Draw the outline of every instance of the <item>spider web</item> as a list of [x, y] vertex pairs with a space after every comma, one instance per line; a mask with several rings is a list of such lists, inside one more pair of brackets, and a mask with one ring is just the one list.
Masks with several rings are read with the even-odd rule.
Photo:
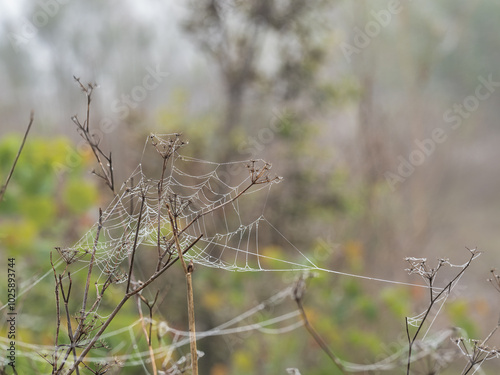
[[[197, 332], [197, 340], [219, 336], [224, 338], [234, 336], [246, 337], [247, 333], [256, 332], [268, 335], [280, 335], [301, 328], [304, 324], [301, 319], [299, 310], [286, 307], [284, 311], [278, 313], [278, 307], [290, 302], [294, 287], [290, 286], [283, 289], [244, 312], [221, 324], [208, 330]], [[121, 336], [127, 344], [115, 348], [105, 356], [86, 356], [86, 363], [108, 363], [119, 362], [121, 367], [143, 367], [145, 374], [149, 374], [147, 363], [150, 357], [150, 352], [146, 350], [140, 350], [138, 343], [142, 334], [140, 330], [141, 320], [139, 319], [128, 326], [105, 333], [101, 338], [106, 341], [116, 336]], [[152, 324], [159, 338], [169, 337], [169, 344], [158, 346], [154, 351], [155, 358], [161, 358], [163, 367], [168, 369], [167, 374], [183, 374], [190, 363], [190, 355], [183, 353], [183, 349], [189, 346], [189, 332], [176, 329], [163, 320], [151, 320]], [[400, 368], [402, 361], [407, 355], [407, 344], [403, 341], [399, 350], [376, 362], [368, 364], [361, 364], [345, 361], [341, 361], [345, 369], [350, 372], [373, 371], [386, 371]], [[432, 353], [440, 346], [448, 342], [457, 333], [452, 329], [446, 329], [428, 337], [422, 342], [419, 349], [412, 358], [412, 363]], [[17, 342], [18, 350], [16, 355], [28, 357], [35, 361], [44, 362], [44, 355], [49, 356], [53, 349], [53, 345], [45, 345], [22, 342]], [[267, 319], [262, 319], [263, 311], [276, 311], [275, 315]], [[5, 337], [0, 337], [0, 346], [7, 348], [9, 344]], [[199, 352], [199, 357], [203, 356], [204, 352]]]
[[[145, 251], [163, 250], [168, 249], [172, 253], [175, 249], [171, 234], [172, 230], [166, 201], [175, 217], [182, 234], [179, 239], [181, 247], [185, 248], [198, 239], [197, 243], [184, 255], [185, 259], [192, 260], [196, 264], [233, 271], [306, 270], [319, 268], [295, 246], [289, 259], [280, 259], [262, 253], [259, 247], [259, 236], [266, 236], [275, 229], [265, 217], [264, 212], [268, 193], [272, 186], [282, 180], [265, 175], [259, 184], [252, 184], [252, 174], [272, 167], [262, 160], [250, 160], [228, 163], [216, 163], [181, 155], [175, 150], [183, 144], [178, 134], [164, 136], [152, 135], [148, 140], [162, 153], [170, 153], [165, 174], [159, 179], [148, 178], [141, 163], [126, 182], [112, 202], [102, 213], [102, 223], [96, 223], [74, 246], [58, 250], [64, 259], [86, 262], [82, 256], [95, 250], [95, 263], [105, 275], [113, 274], [119, 282], [125, 279], [124, 274], [119, 271], [119, 267], [131, 253], [134, 246], [142, 245]], [[252, 198], [251, 204], [242, 201], [249, 195], [260, 195]], [[250, 213], [244, 215], [243, 210]]]
[[[265, 210], [270, 190], [282, 179], [269, 176], [271, 166], [262, 160], [248, 160], [225, 163], [216, 163], [187, 156], [177, 152], [185, 144], [178, 134], [150, 135], [144, 147], [143, 158], [151, 144], [166, 162], [160, 178], [151, 178], [141, 162], [130, 176], [94, 225], [71, 247], [57, 248], [61, 257], [60, 262], [81, 264], [80, 270], [86, 270], [89, 262], [87, 254], [95, 251], [94, 263], [100, 270], [99, 280], [111, 276], [116, 284], [127, 280], [127, 275], [122, 268], [135, 248], [156, 256], [161, 252], [167, 256], [175, 256], [177, 251], [172, 236], [172, 223], [180, 230], [180, 247], [188, 250], [183, 257], [198, 265], [240, 272], [283, 271], [320, 271], [381, 282], [422, 287], [428, 286], [347, 273], [323, 268], [286, 239], [284, 235], [266, 219]], [[270, 334], [281, 334], [303, 326], [299, 311], [295, 309], [263, 320], [253, 320], [251, 324], [244, 323], [267, 307], [282, 304], [292, 293], [289, 286], [261, 304], [210, 330], [197, 332], [197, 339], [213, 336], [223, 336], [255, 331]], [[183, 366], [190, 360], [188, 355], [181, 355], [179, 360], [173, 361], [175, 352], [189, 344], [189, 332], [180, 331], [168, 326], [167, 322], [153, 321], [157, 331], [171, 336], [171, 344], [160, 346], [154, 354], [163, 358], [169, 365], [169, 373], [182, 373]], [[351, 371], [396, 368], [404, 350], [370, 366], [344, 362], [344, 366]], [[28, 356], [35, 360], [43, 360], [38, 353], [50, 352], [54, 347], [18, 342], [18, 356]], [[287, 244], [286, 259], [267, 254], [260, 244], [271, 238], [279, 238]], [[124, 366], [143, 366], [145, 373], [150, 352], [135, 352], [118, 358]], [[102, 338], [126, 334], [134, 344], [141, 334], [134, 328], [142, 322], [138, 320], [129, 327], [105, 333]], [[52, 273], [52, 269], [36, 281], [19, 292], [18, 298]], [[112, 361], [111, 357], [89, 357], [86, 362]], [[442, 343], [443, 337], [428, 337], [430, 343]], [[417, 324], [422, 315], [409, 318], [410, 324]], [[0, 337], [0, 346], [6, 349], [9, 343]], [[442, 303], [450, 293], [445, 293]]]
[[[218, 336], [226, 337], [232, 335], [242, 335], [256, 331], [269, 335], [277, 335], [292, 331], [304, 325], [300, 318], [300, 312], [296, 310], [279, 314], [268, 319], [261, 319], [261, 312], [272, 309], [288, 301], [293, 287], [286, 287], [267, 299], [235, 317], [209, 330], [197, 332], [197, 340]], [[115, 336], [127, 338], [123, 341], [125, 344], [113, 349], [107, 356], [86, 356], [86, 362], [95, 364], [100, 363], [118, 361], [122, 367], [132, 367], [143, 366], [146, 374], [149, 373], [146, 364], [150, 357], [150, 351], [140, 351], [137, 344], [142, 336], [140, 319], [125, 327], [105, 333], [101, 338], [105, 341]], [[155, 357], [163, 360], [164, 367], [169, 369], [167, 374], [180, 374], [185, 373], [185, 368], [190, 360], [189, 355], [184, 355], [182, 349], [190, 344], [189, 332], [176, 329], [170, 326], [165, 320], [152, 320], [154, 330], [158, 332], [158, 337], [163, 338], [167, 337], [170, 343], [166, 345], [161, 345], [154, 350]], [[54, 345], [43, 345], [17, 341], [17, 355], [27, 357], [34, 361], [45, 362], [45, 357], [49, 357], [54, 350]], [[0, 337], [0, 347], [8, 348], [9, 342], [5, 337]], [[203, 352], [199, 352], [199, 357], [203, 356]]]

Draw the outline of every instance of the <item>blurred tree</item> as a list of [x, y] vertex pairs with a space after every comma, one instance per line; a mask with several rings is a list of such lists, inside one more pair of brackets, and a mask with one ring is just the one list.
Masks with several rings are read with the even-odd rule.
[[258, 83], [278, 94], [281, 98], [287, 100], [297, 97], [306, 85], [312, 82], [316, 68], [324, 58], [323, 47], [318, 44], [317, 31], [322, 27], [317, 18], [331, 1], [316, 2], [313, 7], [305, 0], [295, 1], [259, 0], [249, 1], [205, 0], [191, 2], [187, 19], [184, 24], [187, 31], [217, 65], [222, 76], [226, 99], [226, 108], [221, 133], [227, 135], [236, 127], [241, 126], [241, 118], [244, 105], [243, 99], [246, 90]]
[[[323, 0], [312, 5], [306, 1], [272, 1], [258, 0], [246, 2], [205, 0], [200, 2], [191, 2], [184, 26], [186, 31], [216, 65], [221, 74], [226, 106], [219, 132], [220, 136], [211, 138], [210, 148], [219, 150], [218, 160], [265, 157], [280, 160], [280, 173], [290, 182], [286, 192], [280, 192], [281, 200], [269, 200], [271, 216], [279, 219], [282, 225], [299, 245], [307, 244], [324, 227], [318, 228], [309, 236], [300, 235], [298, 228], [304, 225], [304, 213], [308, 216], [309, 230], [317, 223], [317, 210], [328, 207], [335, 211], [344, 209], [346, 205], [335, 181], [346, 174], [330, 161], [336, 145], [318, 148], [317, 144], [321, 137], [331, 132], [330, 127], [318, 125], [332, 113], [330, 108], [345, 104], [358, 96], [357, 84], [347, 76], [332, 69], [338, 55], [330, 50], [335, 29], [329, 22], [337, 3], [333, 1]], [[311, 166], [312, 162], [323, 165], [320, 169]], [[325, 189], [324, 186], [335, 186], [335, 189]]]
[[[331, 242], [332, 218], [338, 212], [355, 212], [358, 208], [352, 204], [354, 194], [348, 197], [342, 181], [346, 182], [346, 171], [330, 161], [334, 150], [330, 147], [318, 147], [317, 141], [331, 130], [327, 127], [321, 129], [316, 117], [320, 109], [326, 109], [326, 113], [320, 115], [326, 118], [330, 112], [328, 108], [347, 103], [358, 95], [355, 82], [342, 74], [332, 73], [328, 63], [334, 64], [337, 55], [329, 53], [333, 27], [326, 21], [334, 10], [335, 1], [316, 1], [314, 6], [306, 1], [208, 1], [190, 2], [189, 13], [184, 24], [186, 31], [216, 65], [220, 73], [224, 90], [225, 109], [217, 137], [205, 148], [218, 150], [217, 160], [266, 158], [279, 160], [279, 172], [287, 181], [287, 189], [273, 189], [267, 204], [266, 216], [282, 230], [289, 241], [306, 250], [319, 234]], [[228, 360], [210, 349], [223, 345], [211, 339], [206, 343], [207, 361], [224, 363]], [[289, 245], [282, 236], [274, 232], [270, 237], [260, 234], [264, 241], [277, 244], [273, 251], [281, 251]], [[257, 300], [266, 298], [266, 285], [272, 282], [268, 276], [254, 282], [263, 284], [256, 296]], [[236, 355], [234, 371], [245, 374], [245, 366], [241, 355]], [[257, 345], [255, 354], [246, 358], [260, 357], [272, 348]], [[206, 322], [216, 320], [211, 316], [218, 312], [209, 310], [203, 315]], [[203, 120], [200, 131], [206, 141], [206, 122]], [[228, 294], [241, 293], [236, 287], [226, 288]], [[278, 371], [274, 368], [263, 372]]]

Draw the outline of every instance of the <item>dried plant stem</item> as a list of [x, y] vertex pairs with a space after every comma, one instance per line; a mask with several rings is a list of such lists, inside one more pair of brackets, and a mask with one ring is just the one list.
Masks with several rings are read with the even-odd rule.
[[134, 294], [126, 294], [114, 309], [106, 321], [102, 325], [97, 333], [91, 341], [87, 345], [84, 350], [80, 354], [80, 355], [75, 361], [73, 365], [66, 374], [68, 375], [72, 374], [76, 370], [77, 370], [79, 365], [83, 360], [88, 353], [94, 346], [97, 341], [101, 336], [105, 330], [130, 297]]
[[339, 359], [335, 355], [328, 346], [319, 335], [310, 323], [300, 300], [297, 301], [297, 302], [305, 327], [321, 348], [329, 357], [337, 367], [343, 375], [345, 373], [343, 366]]
[[86, 283], [84, 293], [81, 312], [81, 326], [85, 320], [85, 316], [86, 305], [88, 298], [88, 293], [94, 262], [95, 264], [95, 256], [99, 239], [101, 228], [102, 230], [102, 211], [103, 210], [99, 209], [99, 218], [97, 230], [93, 248], [88, 270]]
[[[61, 320], [60, 311], [59, 285], [59, 284], [55, 267], [53, 263], [52, 256], [52, 251], [50, 254], [50, 262], [53, 270], [55, 282], [55, 287], [56, 309], [56, 324], [55, 343], [57, 344], [59, 341], [59, 336]], [[57, 367], [58, 354], [56, 350], [54, 357], [52, 366], [53, 368], [52, 374], [54, 374]]]
[[183, 257], [181, 246], [179, 242], [177, 221], [171, 211], [168, 202], [166, 205], [176, 246], [177, 247], [182, 266], [186, 276], [187, 290], [188, 314], [190, 338], [190, 346], [192, 366], [192, 375], [198, 375], [198, 371], [196, 339], [194, 304], [192, 280], [192, 273], [194, 269], [192, 261], [190, 262], [189, 266], [187, 266]]
[[[63, 299], [65, 308], [67, 325], [68, 336], [71, 344], [69, 348], [66, 352], [63, 360], [59, 368], [57, 369], [56, 374], [59, 374], [63, 368], [70, 353], [73, 353], [74, 358], [76, 359], [76, 346], [75, 341], [76, 333], [74, 336], [72, 331], [71, 318], [69, 308], [69, 301], [71, 293], [72, 281], [71, 277], [71, 273], [68, 272], [68, 277], [69, 281], [67, 293], [65, 293], [62, 281], [62, 275], [59, 275], [59, 284], [61, 287], [61, 292]], [[77, 374], [79, 374], [79, 370], [77, 368]]]
[[27, 138], [29, 132], [33, 123], [34, 119], [34, 113], [35, 112], [31, 111], [30, 116], [30, 120], [27, 129], [25, 133], [17, 154], [12, 166], [5, 183], [1, 188], [0, 191], [0, 203], [2, 200], [6, 190], [14, 171], [18, 160], [20, 156]]
[[[156, 365], [154, 350], [152, 346], [151, 335], [153, 316], [153, 308], [156, 303], [158, 296], [159, 291], [157, 291], [155, 298], [152, 304], [140, 293], [136, 294], [136, 299], [138, 312], [140, 317], [141, 325], [148, 344], [149, 353], [153, 374], [157, 375], [158, 371]], [[136, 234], [134, 242], [133, 253], [134, 255], [137, 242], [138, 233], [140, 226], [140, 222], [142, 218], [142, 215], [145, 198], [143, 194], [142, 198]], [[140, 302], [141, 300], [145, 303], [149, 310], [149, 331], [146, 327], [146, 325], [142, 311]], [[127, 291], [128, 292], [130, 281], [134, 278], [132, 273], [133, 261], [133, 256], [130, 260], [130, 265], [128, 282]], [[133, 207], [131, 207], [130, 213], [133, 214]]]
[[[152, 367], [153, 374], [156, 375], [158, 374], [158, 370], [157, 370], [153, 346], [152, 345], [152, 339], [151, 341], [152, 333], [153, 312], [153, 308], [157, 301], [159, 293], [158, 289], [153, 303], [149, 303], [149, 301], [141, 294], [136, 294], [137, 307], [141, 322], [141, 326], [147, 341], [148, 345], [149, 354]], [[140, 303], [141, 299], [145, 303], [149, 310], [149, 320], [150, 318], [149, 326], [149, 330], [146, 326]]]
[[193, 289], [192, 282], [192, 272], [193, 268], [191, 264], [189, 269], [188, 267], [188, 272], [186, 275], [187, 289], [188, 311], [189, 324], [190, 340], [190, 345], [192, 365], [192, 375], [198, 375], [197, 347], [196, 340], [195, 318], [194, 307]]
[[157, 230], [157, 244], [158, 256], [161, 257], [161, 223], [161, 213], [162, 201], [163, 187], [164, 177], [166, 169], [168, 159], [164, 157], [163, 159], [162, 168], [162, 172], [159, 184], [158, 185], [158, 207]]
[[[58, 372], [62, 369], [70, 352], [73, 352], [76, 362], [76, 346], [83, 329], [85, 325], [85, 321], [87, 316], [86, 307], [88, 299], [88, 293], [90, 285], [90, 281], [95, 261], [95, 254], [97, 250], [100, 234], [103, 225], [102, 214], [102, 210], [99, 208], [99, 218], [96, 235], [87, 273], [87, 278], [85, 286], [84, 293], [82, 300], [82, 306], [80, 312], [79, 323], [73, 335], [71, 325], [71, 319], [68, 306], [72, 282], [69, 272], [68, 275], [70, 282], [67, 296], [64, 295], [64, 290], [62, 286], [62, 276], [59, 274], [59, 283], [65, 304], [67, 324], [68, 324], [68, 334], [71, 344], [70, 349], [66, 352], [65, 357]], [[79, 374], [79, 369], [76, 367], [77, 374]]]
[[[68, 371], [65, 375], [69, 375], [73, 373], [77, 368], [94, 345], [101, 336], [129, 298], [137, 294], [141, 291], [147, 287], [178, 261], [180, 258], [178, 256], [160, 270], [156, 272], [145, 282], [140, 286], [135, 289], [124, 295], [122, 299], [118, 304], [113, 310], [106, 320], [99, 329], [91, 341], [86, 345], [85, 349], [81, 352], [79, 357], [75, 361], [72, 367]], [[200, 236], [191, 243], [182, 253], [185, 253], [202, 237]]]
[[[254, 160], [248, 166], [250, 174], [250, 181], [248, 185], [228, 200], [220, 202], [199, 214], [186, 224], [180, 226], [178, 219], [180, 214], [191, 201], [180, 201], [175, 193], [164, 196], [164, 179], [167, 168], [167, 161], [183, 144], [176, 135], [175, 140], [171, 141], [167, 147], [153, 143], [163, 159], [161, 178], [158, 183], [158, 210], [156, 228], [158, 237], [156, 244], [158, 255], [156, 270], [143, 282], [136, 281], [134, 277], [134, 263], [141, 233], [142, 222], [150, 215], [145, 211], [147, 191], [143, 189], [139, 194], [140, 208], [134, 233], [127, 233], [132, 228], [126, 228], [124, 236], [128, 240], [134, 235], [132, 248], [129, 254], [129, 259], [126, 289], [120, 301], [106, 318], [101, 320], [96, 314], [90, 322], [86, 322], [90, 314], [97, 309], [106, 289], [113, 281], [113, 269], [109, 274], [100, 291], [96, 282], [97, 298], [89, 310], [87, 302], [93, 266], [96, 262], [96, 254], [101, 230], [110, 213], [103, 217], [103, 213], [99, 209], [99, 220], [89, 263], [87, 279], [83, 293], [83, 300], [76, 330], [72, 328], [68, 305], [71, 278], [68, 272], [70, 282], [67, 294], [63, 287], [61, 274], [56, 282], [56, 294], [60, 291], [64, 304], [68, 326], [70, 345], [64, 345], [64, 360], [55, 373], [69, 375], [79, 371], [84, 368], [96, 373], [84, 361], [91, 350], [100, 346], [95, 344], [100, 340], [103, 334], [128, 300], [135, 296], [140, 316], [143, 321], [142, 326], [147, 341], [152, 370], [155, 375], [160, 371], [156, 368], [152, 339], [152, 327], [153, 309], [158, 297], [158, 292], [153, 302], [149, 301], [140, 293], [158, 278], [179, 259], [186, 278], [192, 375], [198, 375], [198, 363], [195, 318], [193, 275], [194, 270], [193, 259], [187, 264], [184, 256], [201, 238], [203, 234], [194, 239], [188, 236], [186, 230], [203, 216], [221, 209], [235, 201], [255, 185], [270, 183], [275, 180], [268, 177], [268, 172], [271, 167], [267, 162], [262, 168], [257, 168]], [[93, 85], [84, 86], [76, 79], [87, 96], [87, 119], [81, 124], [75, 115], [73, 119], [80, 133], [89, 144], [101, 168], [102, 174], [95, 174], [104, 180], [114, 193], [113, 171], [111, 161], [111, 154], [107, 155], [102, 152], [98, 139], [93, 136], [89, 128], [91, 95], [94, 87]], [[161, 236], [162, 222], [161, 207], [166, 207], [171, 229], [170, 235]], [[150, 323], [148, 328], [141, 309], [140, 299], [148, 306]], [[74, 360], [69, 369], [63, 368], [72, 353]], [[131, 199], [130, 215], [139, 207], [138, 200], [135, 207]], [[315, 332], [310, 325], [302, 308], [307, 328]], [[319, 335], [314, 333], [314, 338], [318, 340]], [[187, 243], [186, 238], [191, 239]], [[102, 164], [106, 161], [107, 165]]]
[[302, 275], [297, 282], [293, 290], [293, 298], [296, 302], [300, 312], [305, 327], [309, 333], [314, 339], [321, 348], [328, 356], [340, 371], [343, 374], [345, 374], [343, 365], [339, 359], [332, 351], [312, 326], [309, 321], [303, 306], [302, 300], [305, 290], [305, 281]]
[[430, 299], [429, 305], [423, 316], [423, 317], [417, 328], [416, 332], [412, 335], [410, 335], [408, 318], [405, 318], [407, 339], [408, 339], [408, 348], [407, 369], [406, 374], [410, 375], [411, 361], [413, 347], [432, 309], [435, 304], [445, 293], [449, 293], [453, 285], [464, 273], [468, 268], [473, 260], [480, 254], [475, 250], [469, 250], [471, 255], [468, 261], [451, 281], [434, 296], [435, 286], [434, 288], [434, 283], [437, 272], [444, 263], [440, 261], [439, 265], [435, 268], [426, 273], [424, 277], [428, 280], [429, 285]]
[[133, 268], [136, 250], [137, 248], [137, 242], [139, 235], [140, 226], [143, 214], [143, 211], [145, 199], [145, 193], [143, 192], [141, 199], [141, 203], [138, 221], [135, 235], [134, 240], [130, 261], [128, 277], [126, 291], [127, 295], [128, 294], [130, 290], [130, 284], [132, 277]]
[[[115, 196], [116, 194], [114, 184], [114, 177], [112, 159], [112, 154], [107, 155], [103, 152], [99, 143], [100, 141], [95, 139], [95, 135], [91, 134], [90, 123], [90, 106], [92, 99], [92, 94], [96, 85], [88, 83], [87, 86], [81, 83], [80, 79], [74, 76], [75, 81], [77, 82], [87, 98], [86, 119], [82, 125], [76, 115], [72, 117], [72, 121], [76, 124], [80, 134], [89, 145], [101, 169], [102, 174], [98, 173], [94, 170], [93, 173], [99, 178], [103, 179]], [[104, 159], [105, 163], [101, 160]]]

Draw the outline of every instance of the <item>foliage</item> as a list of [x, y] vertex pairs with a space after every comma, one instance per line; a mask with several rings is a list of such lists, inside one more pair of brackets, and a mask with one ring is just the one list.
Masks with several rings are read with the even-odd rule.
[[[90, 160], [88, 154], [80, 154], [69, 140], [61, 137], [53, 139], [30, 137], [28, 146], [21, 156], [15, 172], [15, 176], [0, 207], [1, 234], [9, 250], [18, 255], [34, 254], [42, 260], [53, 246], [55, 239], [61, 237], [66, 240], [74, 240], [79, 234], [77, 229], [89, 219], [88, 212], [98, 201], [98, 193], [94, 182], [86, 176]], [[4, 179], [11, 166], [20, 144], [20, 137], [15, 135], [4, 137], [0, 143], [0, 178]]]

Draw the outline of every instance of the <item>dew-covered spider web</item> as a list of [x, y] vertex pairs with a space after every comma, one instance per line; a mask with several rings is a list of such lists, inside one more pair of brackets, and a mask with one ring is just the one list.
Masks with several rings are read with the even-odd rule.
[[[293, 292], [293, 287], [289, 286], [277, 292], [269, 298], [221, 324], [207, 330], [197, 332], [197, 341], [212, 337], [221, 337], [225, 339], [227, 345], [231, 346], [233, 337], [247, 337], [248, 333], [256, 332], [267, 335], [282, 335], [300, 328], [304, 325], [298, 309], [290, 308], [280, 313], [280, 308], [290, 304], [290, 297]], [[123, 328], [106, 332], [101, 339], [105, 341], [110, 340], [117, 336], [122, 337], [122, 343], [104, 355], [90, 355], [86, 358], [86, 362], [95, 364], [104, 363], [119, 363], [119, 367], [143, 367], [145, 375], [149, 373], [147, 364], [151, 354], [148, 350], [140, 349], [138, 343], [142, 338], [141, 323], [141, 318]], [[190, 355], [186, 349], [189, 345], [189, 332], [171, 327], [167, 321], [155, 319], [151, 320], [146, 319], [157, 333], [157, 337], [164, 343], [153, 350], [155, 358], [162, 359], [162, 368], [168, 368], [167, 374], [183, 374], [190, 365]], [[374, 363], [363, 364], [341, 361], [346, 371], [357, 373], [367, 371], [387, 371], [399, 368], [407, 353], [405, 342], [397, 342], [399, 349], [395, 352]], [[456, 332], [451, 328], [428, 335], [421, 344], [411, 361], [416, 361], [434, 352], [438, 348], [456, 336]], [[36, 343], [18, 342], [18, 356], [27, 356], [33, 361], [44, 361], [54, 349], [53, 345], [43, 345]], [[271, 318], [263, 318], [262, 312], [276, 311]], [[2, 347], [8, 344], [2, 337], [0, 341]], [[205, 353], [198, 352], [200, 359]]]
[[[117, 279], [124, 279], [124, 275], [118, 268], [130, 254], [134, 246], [142, 245], [145, 252], [158, 250], [172, 256], [176, 250], [171, 234], [171, 221], [168, 212], [168, 205], [181, 231], [179, 237], [181, 248], [190, 250], [184, 254], [185, 259], [199, 265], [233, 271], [308, 271], [315, 270], [395, 284], [414, 285], [401, 282], [351, 274], [324, 268], [312, 257], [292, 244], [264, 214], [270, 190], [282, 179], [272, 173], [271, 165], [262, 160], [249, 160], [220, 163], [193, 158], [180, 153], [185, 145], [179, 134], [148, 136], [142, 156], [153, 146], [162, 157], [166, 157], [165, 173], [155, 172], [162, 177], [154, 178], [145, 173], [142, 162], [123, 184], [121, 189], [102, 214], [102, 223], [97, 222], [74, 246], [59, 250], [63, 258], [85, 262], [89, 260], [83, 256], [96, 247], [96, 263], [104, 274], [116, 273]], [[287, 244], [286, 256], [277, 257], [262, 251], [262, 242], [277, 239]]]
[[265, 216], [264, 212], [269, 191], [281, 178], [271, 175], [271, 165], [261, 160], [250, 160], [228, 163], [215, 163], [181, 155], [178, 151], [183, 144], [178, 135], [161, 136], [149, 136], [149, 141], [163, 157], [167, 156], [165, 169], [160, 178], [151, 178], [145, 174], [142, 164], [138, 166], [111, 203], [103, 212], [101, 223], [96, 223], [73, 247], [58, 249], [63, 257], [76, 260], [96, 247], [96, 264], [103, 274], [116, 273], [116, 278], [123, 278], [124, 274], [118, 271], [120, 266], [129, 255], [134, 247], [142, 246], [143, 251], [166, 253], [167, 257], [177, 251], [172, 235], [172, 214], [180, 231], [179, 239], [181, 248], [185, 249], [195, 242], [184, 255], [185, 259], [199, 265], [232, 271], [307, 270], [319, 268], [305, 254], [295, 247], [291, 249], [290, 257], [276, 258], [261, 252], [259, 237], [279, 234]]
[[[95, 224], [72, 246], [56, 248], [60, 256], [59, 263], [76, 264], [76, 272], [85, 271], [90, 261], [89, 254], [94, 254], [93, 263], [98, 270], [97, 285], [104, 284], [106, 279], [118, 284], [127, 281], [130, 257], [136, 251], [146, 253], [158, 261], [158, 269], [168, 264], [182, 252], [185, 260], [199, 266], [239, 272], [285, 271], [304, 272], [325, 272], [388, 283], [424, 287], [428, 286], [347, 273], [322, 267], [312, 256], [293, 245], [265, 216], [266, 206], [271, 190], [282, 178], [275, 176], [270, 164], [262, 160], [249, 160], [220, 163], [193, 158], [182, 153], [185, 143], [178, 134], [150, 135], [145, 144], [143, 155], [153, 152], [160, 161], [159, 168], [154, 169], [140, 163], [109, 204], [100, 214]], [[267, 318], [247, 321], [269, 306], [278, 306], [290, 301], [291, 287], [287, 287], [262, 303], [222, 324], [208, 330], [197, 332], [197, 339], [256, 331], [268, 334], [281, 334], [299, 328], [304, 324], [296, 307]], [[177, 351], [189, 345], [189, 333], [170, 327], [167, 322], [153, 320], [152, 323], [160, 336], [170, 336], [169, 343], [161, 346], [153, 353], [167, 361], [172, 374], [182, 373], [189, 360], [189, 355], [173, 356]], [[405, 354], [403, 350], [378, 363], [369, 365], [360, 365], [344, 362], [345, 369], [352, 371], [384, 370], [395, 368]], [[134, 352], [121, 356], [111, 353], [124, 366], [143, 366], [147, 374], [147, 360], [151, 352]], [[116, 335], [128, 335], [130, 344], [136, 342], [141, 334], [138, 321], [122, 330], [106, 331], [103, 339]], [[20, 343], [19, 355], [29, 355], [41, 361], [40, 353], [49, 352], [54, 346], [45, 347], [37, 344]], [[287, 251], [277, 254], [267, 251], [263, 244], [278, 240], [285, 245]], [[429, 347], [437, 345], [450, 335], [433, 336], [425, 334]], [[87, 361], [111, 361], [110, 357], [89, 357]], [[423, 315], [407, 319], [411, 325], [417, 325]], [[435, 303], [444, 303], [452, 288]], [[19, 292], [20, 296], [30, 290], [28, 286]], [[52, 269], [31, 286], [52, 273]], [[435, 287], [432, 293], [438, 293], [442, 290]], [[96, 314], [97, 318], [103, 320], [107, 317]], [[0, 338], [1, 347], [8, 345]]]

